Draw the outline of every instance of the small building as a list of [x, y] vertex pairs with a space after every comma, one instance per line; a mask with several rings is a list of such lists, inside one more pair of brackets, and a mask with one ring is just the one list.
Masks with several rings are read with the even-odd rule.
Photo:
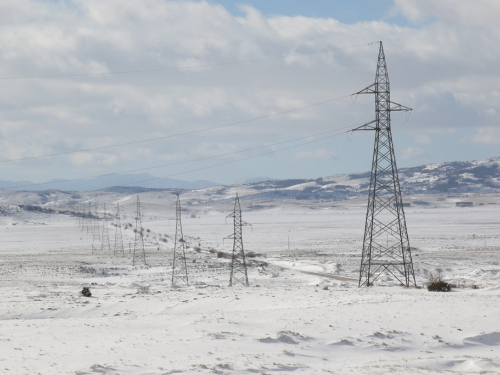
[[459, 207], [471, 207], [473, 206], [473, 202], [467, 202], [461, 201], [463, 202], [456, 202], [456, 206]]

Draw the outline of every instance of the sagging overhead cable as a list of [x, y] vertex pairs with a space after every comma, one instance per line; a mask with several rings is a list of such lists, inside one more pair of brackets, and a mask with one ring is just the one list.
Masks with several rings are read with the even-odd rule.
[[352, 96], [352, 94], [343, 96], [312, 104], [287, 110], [253, 118], [226, 124], [179, 133], [158, 137], [110, 145], [64, 152], [17, 158], [0, 160], [0, 163], [4, 163], [28, 160], [44, 158], [67, 155], [86, 152], [90, 152], [118, 147], [155, 141], [204, 132], [223, 128], [260, 120], [277, 116], [313, 107], [329, 103]]

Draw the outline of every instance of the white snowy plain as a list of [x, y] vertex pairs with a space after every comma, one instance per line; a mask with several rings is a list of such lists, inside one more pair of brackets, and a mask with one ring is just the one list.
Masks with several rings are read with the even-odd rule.
[[[500, 373], [500, 205], [486, 205], [469, 208], [455, 208], [452, 199], [433, 197], [428, 206], [406, 208], [406, 214], [418, 285], [424, 287], [427, 273], [441, 271], [445, 279], [459, 286], [448, 293], [432, 293], [423, 288], [405, 288], [397, 285], [388, 277], [382, 277], [377, 286], [359, 289], [357, 283], [365, 214], [365, 199], [331, 203], [276, 204], [246, 211], [246, 202], [242, 199], [243, 219], [254, 225], [244, 230], [245, 250], [257, 255], [248, 259], [250, 287], [239, 286], [229, 287], [228, 259], [216, 257], [218, 251], [231, 252], [231, 240], [221, 241], [232, 232], [232, 223], [223, 219], [233, 209], [228, 202], [190, 205], [183, 214], [183, 228], [190, 247], [187, 251], [190, 285], [171, 286], [172, 242], [175, 226], [172, 198], [166, 204], [157, 193], [141, 195], [146, 233], [147, 265], [132, 266], [128, 243], [134, 239], [132, 228], [124, 230], [125, 255], [113, 255], [115, 228], [109, 221], [111, 249], [100, 249], [101, 243], [69, 216], [22, 211], [0, 217], [0, 296], [0, 374], [381, 374]], [[133, 223], [135, 196], [125, 198], [108, 195], [100, 198], [111, 204], [122, 201], [127, 215], [122, 223]], [[92, 298], [80, 295], [83, 286], [90, 287]], [[498, 196], [488, 196], [485, 200], [498, 202]]]

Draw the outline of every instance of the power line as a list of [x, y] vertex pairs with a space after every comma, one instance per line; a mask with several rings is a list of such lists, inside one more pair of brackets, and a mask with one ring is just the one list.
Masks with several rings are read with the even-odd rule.
[[19, 161], [52, 157], [84, 152], [88, 152], [123, 146], [136, 144], [177, 137], [187, 135], [208, 131], [255, 121], [289, 113], [296, 111], [321, 105], [342, 99], [353, 96], [350, 94], [305, 106], [292, 109], [286, 111], [278, 112], [262, 116], [240, 121], [208, 128], [204, 128], [170, 135], [158, 137], [135, 141], [111, 145], [65, 152], [33, 156], [25, 157], [21, 158], [0, 160], [0, 163], [3, 163]]
[[195, 169], [191, 170], [154, 178], [137, 181], [130, 183], [125, 184], [121, 184], [121, 186], [126, 186], [144, 182], [146, 182], [176, 176], [189, 173], [217, 167], [247, 160], [259, 157], [276, 153], [309, 144], [317, 142], [334, 137], [345, 134], [347, 132], [343, 132], [335, 134], [326, 137], [292, 146], [260, 154], [236, 160], [222, 163], [200, 168]]
[[349, 46], [322, 50], [302, 53], [287, 54], [263, 58], [244, 60], [240, 60], [229, 62], [225, 62], [205, 64], [185, 66], [150, 69], [136, 70], [120, 71], [96, 73], [85, 73], [73, 74], [51, 75], [29, 76], [5, 77], [0, 77], [0, 80], [10, 80], [33, 79], [62, 78], [91, 77], [131, 74], [156, 72], [177, 70], [201, 68], [216, 66], [223, 66], [271, 60], [297, 56], [302, 56], [322, 53], [359, 47], [371, 45], [379, 42], [372, 42]]
[[[345, 129], [352, 129], [355, 125], [351, 125], [336, 129], [289, 140], [243, 150], [195, 159], [185, 161], [166, 164], [152, 167], [148, 167], [129, 170], [117, 172], [71, 179], [60, 181], [54, 181], [16, 186], [5, 188], [2, 189], [15, 189], [36, 186], [48, 185], [58, 183], [80, 181], [93, 178], [115, 175], [120, 174], [136, 172], [171, 166], [207, 160], [246, 152], [276, 146], [281, 144], [288, 143], [320, 135], [326, 134]], [[346, 133], [342, 132], [330, 136], [307, 142], [281, 149], [239, 160], [246, 160], [250, 158], [266, 155], [288, 149], [293, 148], [331, 138]], [[221, 165], [232, 163], [237, 161], [231, 161], [231, 162], [220, 164]], [[163, 177], [154, 178], [154, 179], [170, 177], [171, 176], [165, 176]], [[133, 183], [148, 181], [150, 180], [142, 180]], [[211, 166], [201, 169], [212, 168]], [[181, 172], [180, 174], [191, 172], [187, 172]], [[125, 186], [131, 184], [122, 184]]]

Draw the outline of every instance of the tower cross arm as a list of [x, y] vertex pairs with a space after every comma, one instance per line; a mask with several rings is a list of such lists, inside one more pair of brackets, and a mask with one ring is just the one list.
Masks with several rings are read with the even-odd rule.
[[411, 112], [412, 110], [412, 108], [407, 107], [398, 103], [392, 102], [391, 100], [390, 105], [391, 103], [390, 111], [400, 111]]
[[367, 94], [374, 94], [377, 92], [376, 89], [376, 83], [373, 83], [362, 90], [355, 93], [352, 95]]
[[241, 220], [241, 225], [244, 226], [252, 226], [252, 224], [242, 221]]
[[372, 125], [372, 124], [376, 124], [377, 120], [373, 120], [358, 127], [351, 130], [349, 131], [351, 132], [365, 130], [376, 130], [377, 128], [377, 127]]

